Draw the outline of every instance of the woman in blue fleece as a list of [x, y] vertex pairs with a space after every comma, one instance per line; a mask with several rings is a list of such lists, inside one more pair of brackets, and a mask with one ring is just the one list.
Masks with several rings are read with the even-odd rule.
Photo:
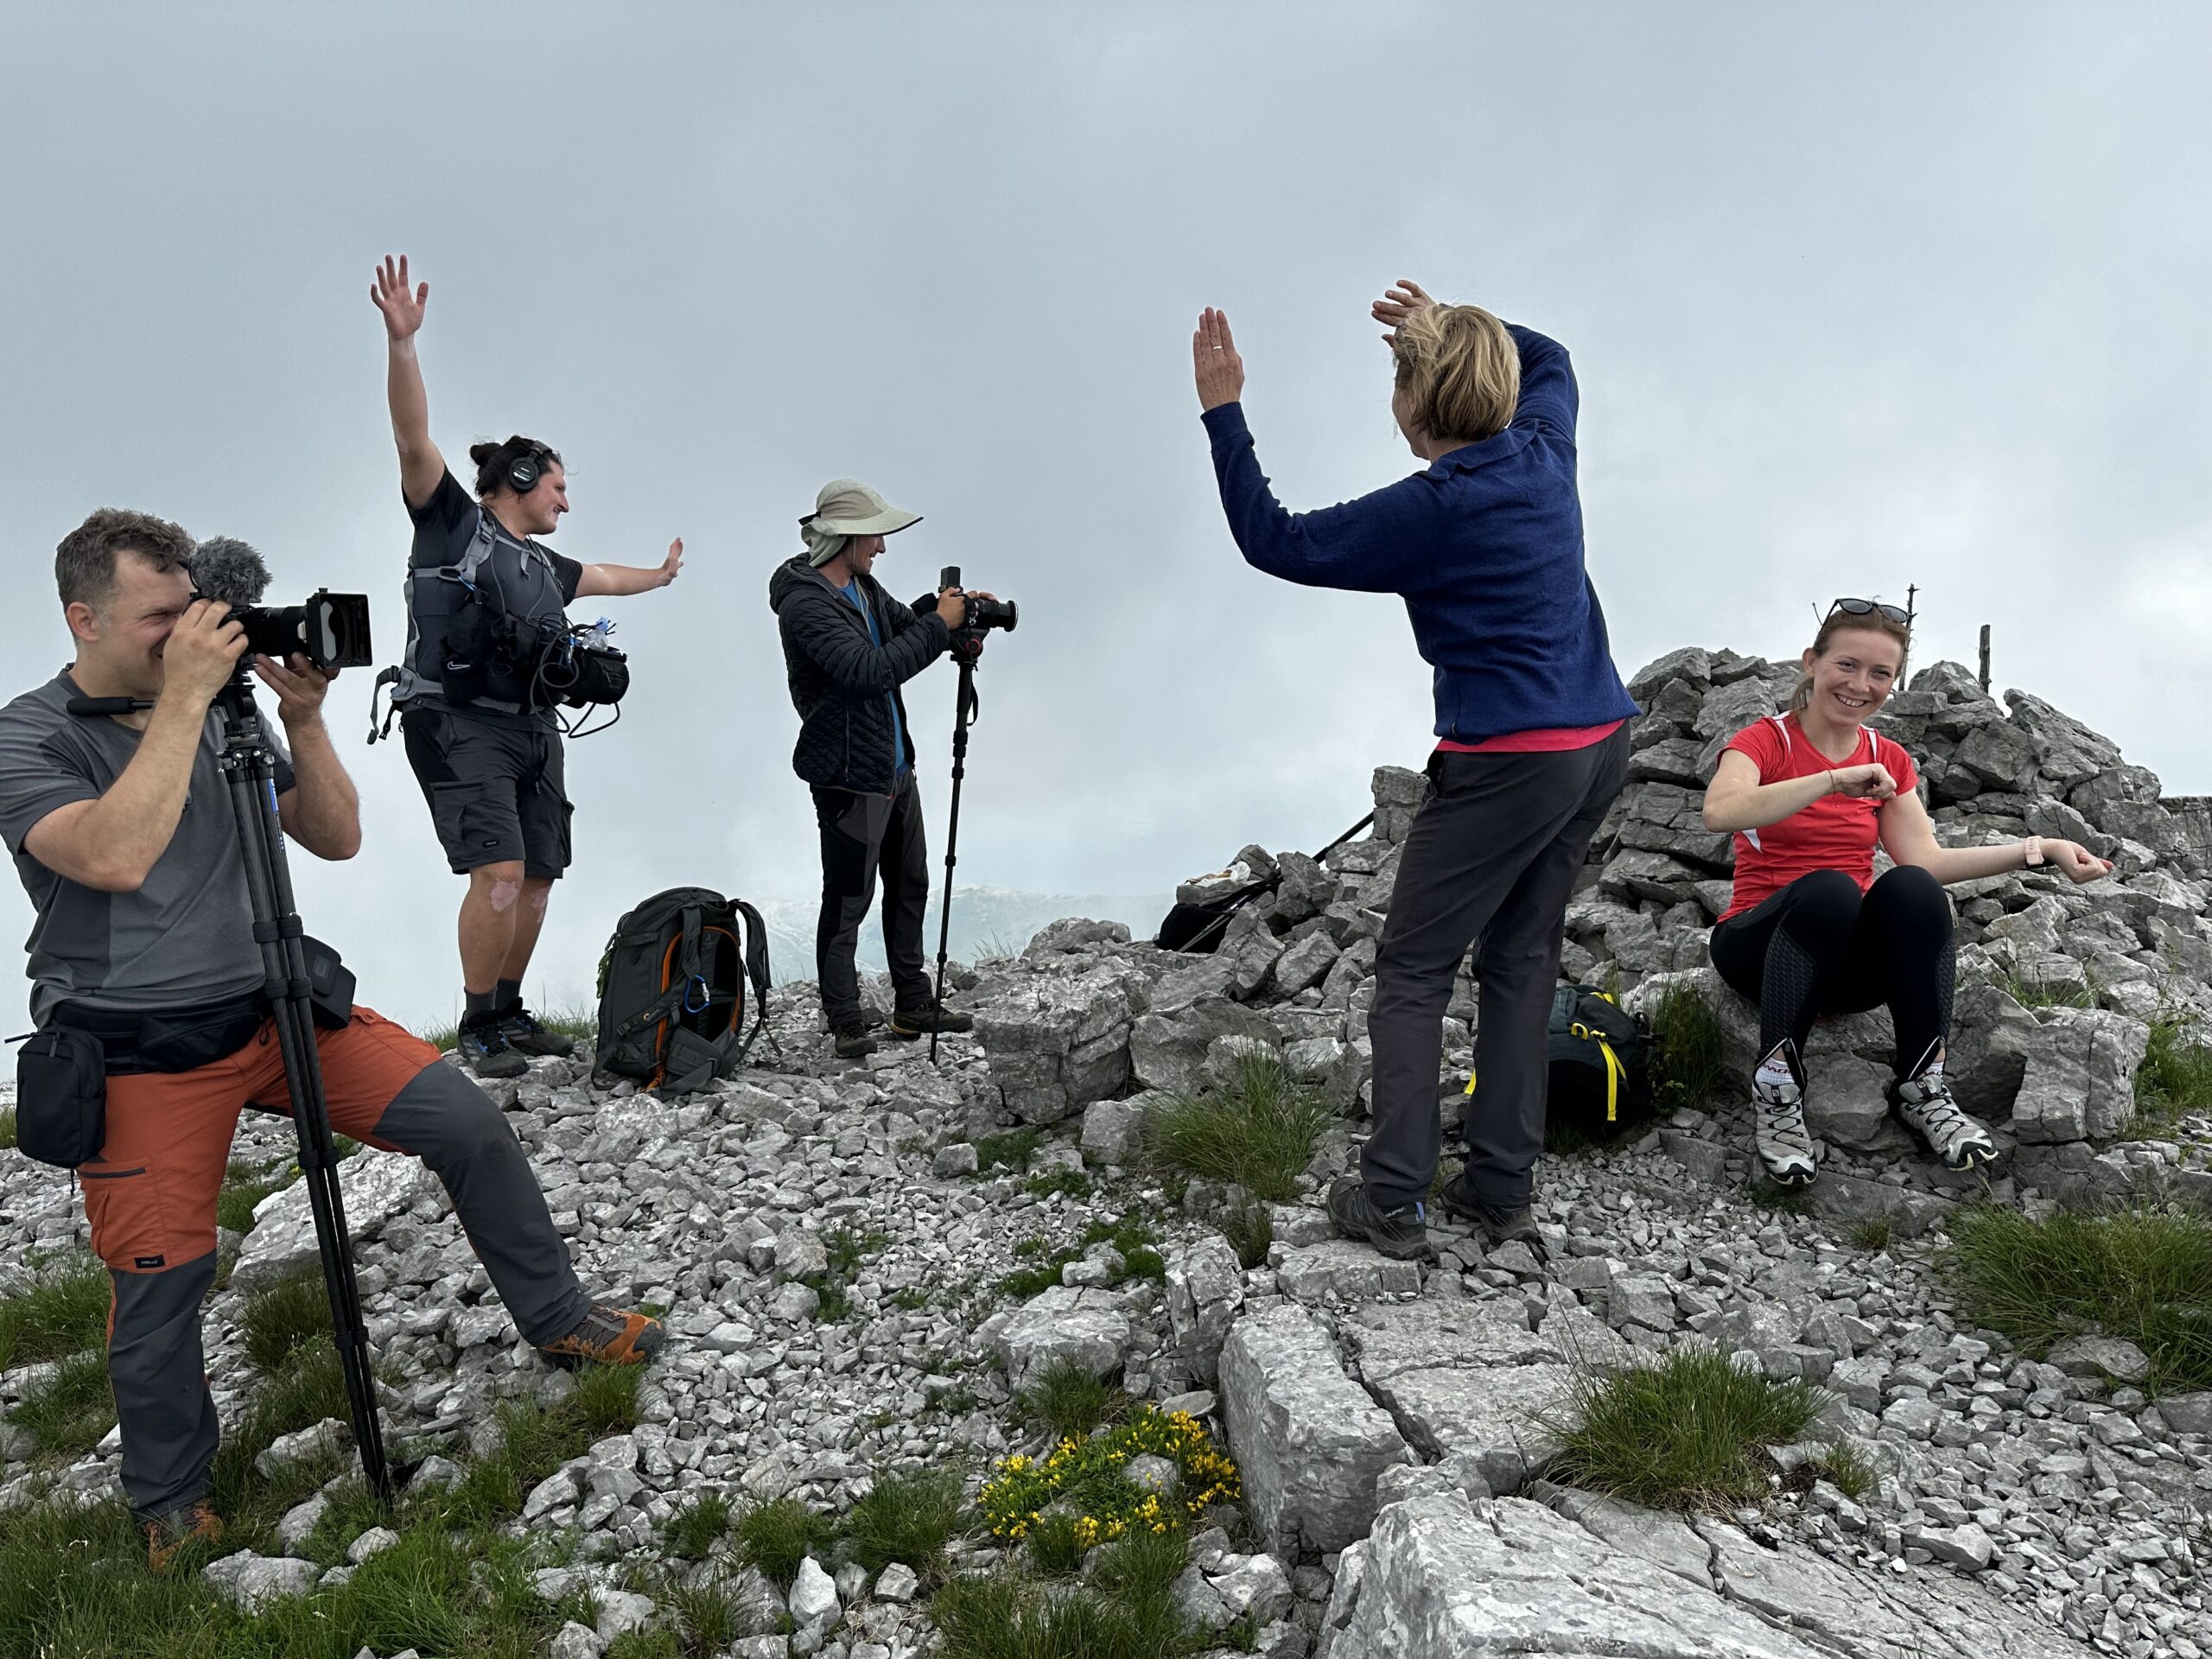
[[1480, 1090], [1469, 1103], [1465, 1170], [1441, 1194], [1445, 1209], [1476, 1225], [1491, 1243], [1540, 1241], [1529, 1212], [1534, 1166], [1542, 1146], [1547, 1087], [1546, 1027], [1560, 962], [1564, 912], [1589, 843], [1623, 783], [1630, 746], [1624, 723], [1638, 713], [1612, 665], [1601, 607], [1586, 573], [1574, 444], [1578, 392], [1564, 347], [1476, 307], [1439, 304], [1412, 282], [1401, 282], [1373, 306], [1396, 360], [1392, 412], [1424, 470], [1355, 501], [1303, 514], [1282, 508], [1261, 470], [1241, 404], [1243, 370], [1224, 314], [1206, 309], [1193, 338], [1195, 374], [1226, 518], [1248, 563], [1303, 584], [1403, 595], [1421, 656], [1433, 666], [1436, 746], [1427, 767], [1433, 789], [1408, 835], [1382, 939], [1369, 1030], [1373, 1047], [1373, 1125], [1359, 1171], [1332, 1186], [1328, 1206], [1339, 1230], [1401, 1258], [1427, 1252], [1426, 1204], [1439, 1161], [1441, 1024], [1459, 965], [1473, 945], [1481, 998], [1475, 1060]]

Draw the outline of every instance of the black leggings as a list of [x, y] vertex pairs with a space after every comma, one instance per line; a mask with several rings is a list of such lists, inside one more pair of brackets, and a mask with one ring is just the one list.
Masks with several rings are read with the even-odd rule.
[[1753, 909], [1716, 925], [1709, 939], [1712, 961], [1724, 980], [1761, 1007], [1761, 1056], [1789, 1039], [1801, 1056], [1817, 1016], [1861, 1012], [1887, 1002], [1895, 1027], [1897, 1076], [1915, 1077], [1948, 1036], [1955, 969], [1952, 913], [1942, 886], [1926, 870], [1903, 866], [1885, 872], [1864, 895], [1849, 874], [1833, 869], [1808, 874]]

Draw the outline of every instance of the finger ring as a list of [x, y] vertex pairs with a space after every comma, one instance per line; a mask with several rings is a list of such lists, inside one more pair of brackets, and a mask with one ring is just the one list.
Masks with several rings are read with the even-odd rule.
[[1224, 349], [1221, 346], [1217, 345], [1211, 347], [1211, 350], [1217, 352]]

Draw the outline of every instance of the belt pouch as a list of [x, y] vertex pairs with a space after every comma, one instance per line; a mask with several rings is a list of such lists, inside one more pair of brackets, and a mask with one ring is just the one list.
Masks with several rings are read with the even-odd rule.
[[17, 1145], [27, 1156], [57, 1167], [73, 1169], [97, 1156], [105, 1140], [105, 1055], [100, 1038], [89, 1032], [57, 1025], [37, 1032], [24, 1042], [17, 1058]]
[[302, 938], [310, 987], [311, 1012], [318, 1027], [331, 1030], [344, 1029], [352, 1020], [357, 978], [343, 964], [336, 950], [309, 936]]

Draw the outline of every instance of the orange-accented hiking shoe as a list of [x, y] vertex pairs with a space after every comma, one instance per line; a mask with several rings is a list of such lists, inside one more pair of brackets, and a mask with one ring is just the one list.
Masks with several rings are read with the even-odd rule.
[[664, 1325], [654, 1318], [594, 1303], [579, 1330], [556, 1342], [542, 1345], [538, 1351], [555, 1363], [571, 1370], [585, 1360], [609, 1365], [644, 1364], [664, 1344], [666, 1334]]
[[213, 1542], [221, 1537], [224, 1529], [222, 1521], [204, 1500], [151, 1516], [141, 1516], [141, 1523], [146, 1536], [149, 1571], [162, 1573], [179, 1553], [195, 1541]]

